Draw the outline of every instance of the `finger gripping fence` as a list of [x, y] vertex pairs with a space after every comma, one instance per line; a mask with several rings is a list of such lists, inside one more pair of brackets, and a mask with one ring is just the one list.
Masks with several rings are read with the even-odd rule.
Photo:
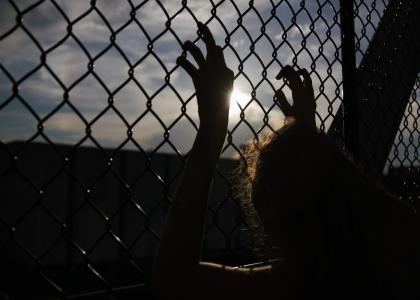
[[334, 1], [239, 1], [227, 0], [173, 1], [145, 0], [109, 1], [3, 0], [0, 5], [0, 228], [1, 264], [5, 280], [0, 285], [0, 295], [15, 298], [87, 298], [96, 296], [114, 298], [145, 294], [151, 266], [173, 191], [198, 127], [198, 116], [192, 82], [176, 63], [185, 40], [191, 40], [204, 50], [195, 25], [198, 20], [208, 25], [224, 52], [228, 67], [235, 72], [235, 88], [232, 95], [229, 129], [213, 186], [202, 258], [234, 264], [250, 260], [249, 239], [244, 221], [232, 189], [233, 179], [231, 174], [242, 159], [243, 144], [263, 132], [278, 129], [284, 118], [274, 98], [275, 90], [282, 87], [290, 100], [291, 95], [285, 84], [273, 79], [284, 65], [307, 69], [313, 81], [317, 106], [316, 121], [321, 130], [336, 138], [348, 148], [374, 178], [382, 178], [391, 191], [415, 207], [419, 199], [419, 96], [420, 81], [418, 65], [419, 1]]

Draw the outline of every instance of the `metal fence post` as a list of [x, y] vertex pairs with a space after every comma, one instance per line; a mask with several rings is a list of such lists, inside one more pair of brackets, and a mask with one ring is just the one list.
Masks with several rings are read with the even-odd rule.
[[343, 108], [344, 112], [343, 121], [344, 141], [349, 151], [353, 154], [355, 158], [358, 158], [358, 100], [355, 81], [356, 71], [355, 38], [353, 8], [353, 0], [340, 0], [340, 12], [341, 32], [342, 42], [341, 47], [343, 88]]
[[[343, 36], [343, 67], [344, 102], [345, 117], [337, 114], [328, 134], [335, 134], [341, 127], [343, 122], [350, 127], [344, 130], [348, 137], [345, 137], [346, 143], [350, 151], [354, 151], [352, 142], [347, 144], [348, 139], [355, 139], [360, 146], [354, 155], [364, 165], [370, 176], [379, 177], [383, 171], [410, 96], [419, 71], [418, 64], [418, 50], [420, 46], [417, 36], [419, 31], [418, 13], [420, 9], [419, 1], [403, 1], [393, 0], [388, 3], [382, 18], [365, 54], [357, 70], [357, 78], [353, 70], [354, 78], [350, 83], [348, 79], [352, 72], [347, 69], [353, 63], [347, 64], [346, 59], [352, 60], [352, 54], [346, 52], [348, 47], [354, 47], [354, 33], [353, 37], [353, 46], [344, 43], [350, 43], [348, 34]], [[351, 30], [351, 24], [346, 24], [346, 8], [351, 1], [342, 0], [342, 30]], [[349, 102], [350, 97], [355, 97], [354, 101]]]

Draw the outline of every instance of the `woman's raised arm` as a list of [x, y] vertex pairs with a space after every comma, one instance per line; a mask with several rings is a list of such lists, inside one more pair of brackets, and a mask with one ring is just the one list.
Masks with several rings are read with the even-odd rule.
[[178, 185], [172, 205], [167, 218], [152, 276], [152, 283], [158, 290], [180, 287], [183, 283], [188, 282], [196, 275], [199, 263], [204, 225], [209, 193], [213, 176], [227, 131], [229, 111], [229, 100], [233, 85], [234, 73], [226, 66], [221, 47], [217, 46], [211, 33], [205, 25], [199, 22], [198, 26], [207, 50], [206, 58], [196, 45], [189, 41], [184, 44], [184, 49], [192, 55], [198, 65], [198, 69], [184, 57], [179, 57], [176, 62], [191, 76], [196, 90], [200, 123], [199, 129]]
[[179, 183], [166, 223], [161, 239], [161, 243], [152, 274], [152, 285], [159, 296], [171, 298], [181, 297], [185, 299], [213, 299], [220, 296], [238, 298], [259, 297], [263, 291], [266, 299], [271, 295], [285, 299], [286, 292], [285, 285], [286, 280], [280, 270], [274, 273], [271, 265], [251, 268], [239, 268], [204, 262], [200, 262], [200, 257], [204, 226], [209, 194], [212, 180], [227, 131], [229, 111], [230, 94], [233, 87], [234, 73], [226, 66], [221, 46], [217, 46], [211, 33], [205, 25], [197, 23], [207, 50], [206, 58], [198, 47], [188, 41], [184, 45], [184, 49], [192, 55], [198, 65], [198, 69], [184, 57], [179, 57], [177, 63], [191, 76], [196, 90], [200, 123], [197, 135]]

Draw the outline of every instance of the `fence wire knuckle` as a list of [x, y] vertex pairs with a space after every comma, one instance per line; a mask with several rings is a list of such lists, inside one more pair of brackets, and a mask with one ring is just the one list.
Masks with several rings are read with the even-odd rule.
[[[416, 1], [353, 1], [352, 11], [346, 11], [339, 5], [344, 1], [265, 1], [264, 6], [254, 1], [212, 0], [202, 1], [207, 11], [192, 1], [130, 0], [107, 6], [100, 1], [90, 1], [80, 6], [56, 0], [24, 1], [8, 0], [1, 15], [7, 16], [0, 29], [0, 184], [3, 190], [0, 211], [0, 240], [2, 263], [12, 283], [7, 289], [11, 298], [28, 294], [71, 299], [101, 295], [114, 299], [131, 290], [138, 293], [148, 281], [153, 256], [156, 252], [166, 213], [171, 205], [173, 193], [198, 126], [195, 104], [196, 96], [191, 88], [183, 88], [178, 84], [182, 71], [175, 62], [178, 55], [187, 55], [181, 50], [187, 34], [193, 43], [200, 43], [199, 33], [191, 26], [188, 33], [181, 31], [179, 22], [203, 22], [216, 31], [218, 40], [234, 73], [235, 83], [243, 87], [240, 104], [232, 103], [235, 107], [222, 153], [225, 158], [217, 168], [210, 204], [202, 257], [223, 261], [245, 259], [249, 254], [246, 224], [233, 189], [232, 172], [243, 157], [243, 146], [247, 139], [256, 138], [263, 132], [276, 130], [283, 117], [278, 104], [272, 96], [281, 83], [274, 81], [275, 74], [286, 64], [307, 69], [313, 81], [317, 106], [316, 121], [322, 132], [330, 131], [348, 146], [367, 168], [377, 168], [385, 163], [385, 167], [371, 174], [384, 180], [394, 194], [416, 207], [419, 202], [420, 177], [419, 160], [420, 142], [419, 113], [420, 75], [413, 65], [406, 76], [402, 61], [397, 71], [385, 68], [379, 57], [399, 58], [391, 52], [377, 52], [384, 35], [378, 28], [389, 22], [386, 11], [398, 12], [392, 18], [399, 26], [388, 32], [405, 56], [418, 60], [409, 46], [415, 42], [398, 30], [419, 30], [418, 22], [411, 21], [411, 10], [419, 10]], [[140, 111], [130, 111], [130, 106], [121, 100], [135, 88]], [[346, 100], [346, 83], [342, 80], [351, 80], [357, 88], [353, 100]], [[384, 96], [408, 101], [399, 105], [374, 100]], [[60, 37], [48, 36], [46, 25], [61, 28]], [[66, 121], [79, 129], [65, 140]], [[147, 143], [145, 137], [152, 126], [157, 133], [153, 142]], [[390, 88], [387, 76], [370, 77], [385, 72], [398, 79]], [[143, 44], [132, 51], [133, 36], [138, 37]], [[378, 154], [377, 148], [392, 145], [390, 152]], [[106, 63], [110, 59], [120, 67], [106, 69]], [[344, 49], [343, 36], [354, 40]], [[344, 18], [355, 24], [344, 29]], [[160, 14], [160, 18], [150, 21], [150, 13]], [[164, 107], [170, 107], [172, 116], [165, 115]], [[178, 131], [184, 131], [184, 139], [177, 138]], [[99, 99], [93, 109], [90, 98]], [[62, 128], [51, 128], [51, 124], [64, 124]], [[192, 138], [183, 144], [188, 132]], [[371, 128], [382, 128], [378, 135]], [[10, 43], [18, 43], [12, 52]], [[132, 34], [129, 40], [123, 38], [125, 34]], [[385, 131], [397, 133], [392, 138]], [[113, 14], [121, 14], [118, 22]], [[95, 88], [86, 93], [86, 86]], [[349, 69], [342, 67], [350, 61]]]

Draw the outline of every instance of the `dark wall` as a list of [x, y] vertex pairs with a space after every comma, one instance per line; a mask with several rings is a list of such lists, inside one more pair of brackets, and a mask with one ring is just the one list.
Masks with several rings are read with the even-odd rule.
[[[60, 146], [54, 148], [47, 144], [33, 143], [24, 146], [20, 143], [12, 143], [7, 146], [14, 152], [18, 152], [15, 160], [5, 152], [0, 153], [0, 172], [5, 175], [0, 178], [0, 187], [3, 192], [0, 204], [0, 218], [5, 222], [15, 227], [13, 239], [37, 257], [42, 257], [42, 266], [83, 264], [85, 259], [77, 247], [87, 252], [90, 262], [115, 261], [128, 254], [140, 259], [153, 257], [158, 247], [158, 240], [176, 183], [178, 176], [182, 170], [183, 159], [175, 155], [157, 154], [148, 157], [139, 151], [119, 151], [115, 155], [110, 151], [103, 152], [95, 148], [75, 148]], [[212, 191], [205, 246], [207, 253], [215, 253], [244, 248], [246, 239], [240, 224], [240, 212], [237, 205], [232, 199], [230, 186], [231, 174], [238, 164], [235, 160], [221, 160]], [[10, 242], [10, 233], [5, 226], [0, 226], [3, 231], [1, 241], [4, 245]], [[31, 261], [27, 254], [21, 253], [22, 259]], [[110, 165], [109, 157], [113, 158]]]

